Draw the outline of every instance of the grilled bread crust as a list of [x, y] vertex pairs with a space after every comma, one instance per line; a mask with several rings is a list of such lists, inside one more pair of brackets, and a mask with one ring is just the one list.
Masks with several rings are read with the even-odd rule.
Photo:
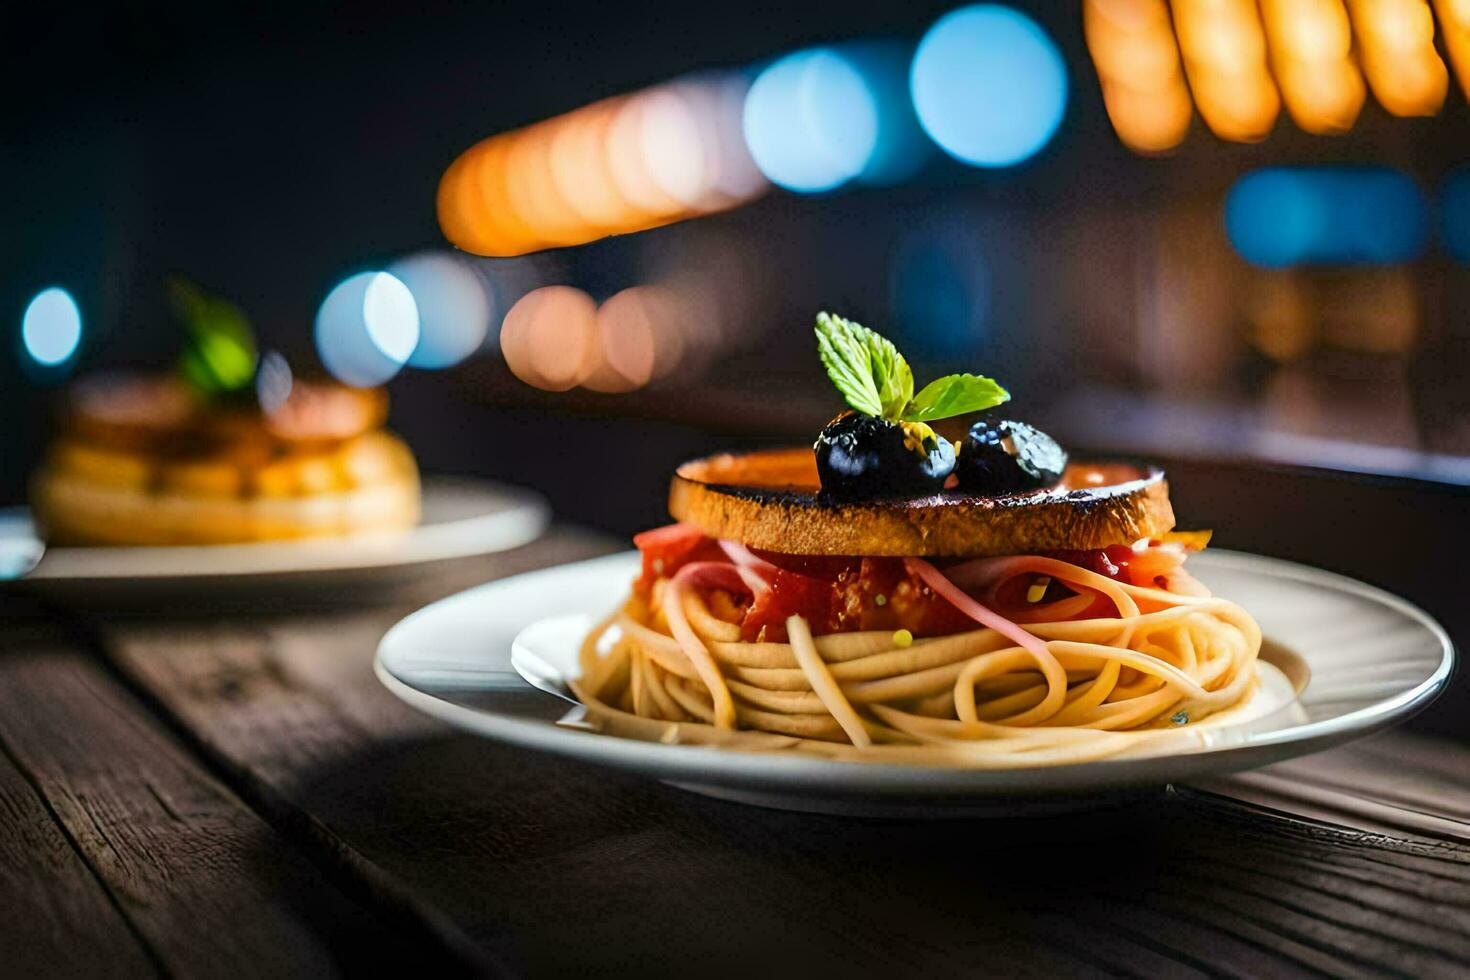
[[1007, 496], [977, 496], [954, 491], [918, 498], [835, 503], [820, 493], [813, 451], [793, 448], [738, 455], [724, 454], [687, 462], [678, 468], [670, 489], [669, 509], [674, 519], [695, 524], [712, 537], [735, 541], [750, 547], [787, 554], [916, 557], [983, 557], [1072, 549], [1093, 549], [1165, 535], [1175, 524], [1163, 471], [1117, 463], [1070, 465], [1060, 484], [1054, 488]]

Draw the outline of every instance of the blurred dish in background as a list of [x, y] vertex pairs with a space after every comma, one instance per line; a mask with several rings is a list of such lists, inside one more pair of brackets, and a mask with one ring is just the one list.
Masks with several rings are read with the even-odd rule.
[[[422, 520], [411, 529], [342, 537], [232, 544], [130, 547], [52, 547], [17, 586], [69, 603], [109, 605], [116, 601], [154, 600], [163, 595], [254, 595], [283, 587], [293, 596], [315, 602], [336, 600], [346, 587], [392, 585], [425, 563], [477, 556], [512, 549], [536, 539], [549, 524], [550, 509], [540, 495], [494, 482], [429, 476], [422, 485]], [[0, 510], [0, 553], [35, 547], [37, 531], [24, 509]], [[302, 593], [305, 585], [321, 586], [319, 591]]]
[[[32, 481], [32, 506], [49, 544], [97, 545], [215, 544], [340, 536], [370, 531], [401, 531], [416, 525], [420, 511], [418, 470], [407, 445], [382, 429], [387, 416], [387, 396], [379, 390], [295, 378], [287, 361], [274, 351], [259, 355], [251, 326], [240, 308], [179, 278], [170, 283], [170, 296], [186, 331], [174, 376], [96, 376], [79, 382], [68, 395], [59, 435]], [[401, 281], [385, 273], [363, 273], [333, 291], [319, 318], [318, 335], [359, 320], [378, 357], [401, 364], [418, 344], [418, 312], [412, 295]], [[350, 292], [356, 299], [333, 301]]]
[[381, 429], [387, 413], [386, 395], [377, 390], [356, 390], [330, 383], [285, 379], [290, 391], [280, 399], [281, 378], [268, 376], [279, 406], [269, 413], [253, 402], [226, 404], [205, 401], [175, 378], [105, 377], [84, 380], [71, 394], [60, 435], [31, 485], [34, 510], [49, 543], [59, 544], [149, 545], [213, 544], [307, 538], [408, 529], [419, 521], [418, 469], [406, 444]]

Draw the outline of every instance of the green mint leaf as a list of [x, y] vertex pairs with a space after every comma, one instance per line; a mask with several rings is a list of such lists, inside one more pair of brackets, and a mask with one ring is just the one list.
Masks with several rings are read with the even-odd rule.
[[182, 375], [201, 395], [208, 396], [232, 393], [249, 387], [253, 380], [258, 356], [255, 339], [248, 320], [242, 311], [232, 303], [207, 293], [194, 284], [180, 277], [170, 281], [170, 297], [176, 313], [184, 324], [187, 334], [180, 356], [179, 368]]
[[920, 391], [905, 408], [901, 416], [904, 421], [929, 422], [985, 410], [1009, 400], [1010, 394], [992, 379], [970, 374], [954, 374], [936, 380]]
[[824, 312], [818, 314], [815, 330], [820, 356], [830, 378], [851, 408], [864, 414], [896, 420], [913, 395], [913, 376], [908, 364], [891, 342], [857, 323]]
[[892, 343], [875, 332], [867, 331], [867, 340], [884, 418], [897, 420], [914, 395], [914, 381], [911, 368]]

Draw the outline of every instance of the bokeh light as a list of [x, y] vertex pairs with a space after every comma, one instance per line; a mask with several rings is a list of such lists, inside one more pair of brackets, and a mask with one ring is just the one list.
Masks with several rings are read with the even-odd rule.
[[1299, 127], [1308, 132], [1322, 134], [1342, 133], [1352, 129], [1366, 97], [1366, 87], [1352, 55], [1352, 33], [1347, 10], [1339, 0], [1268, 0], [1261, 5], [1273, 72], [1290, 115]]
[[1127, 146], [1142, 154], [1161, 154], [1177, 146], [1186, 136], [1194, 113], [1176, 46], [1170, 12], [1166, 0], [1084, 0], [1084, 24], [1086, 40], [1100, 79], [1105, 106], [1116, 133]]
[[1217, 136], [1231, 141], [1250, 142], [1263, 140], [1273, 127], [1280, 110], [1281, 97], [1268, 70], [1266, 41], [1255, 0], [1191, 0], [1171, 5], [1179, 46], [1190, 87], [1202, 117]]
[[1438, 113], [1448, 91], [1448, 73], [1435, 48], [1433, 15], [1425, 0], [1352, 0], [1350, 8], [1362, 66], [1378, 102], [1391, 113], [1401, 116], [1426, 116]]
[[655, 322], [664, 301], [653, 286], [635, 286], [611, 296], [597, 309], [594, 366], [582, 383], [584, 387], [595, 391], [612, 393], [633, 391], [646, 385], [652, 379], [655, 361]]
[[607, 235], [637, 223], [641, 217], [622, 196], [614, 181], [607, 153], [607, 142], [612, 122], [626, 98], [615, 98], [602, 101], [566, 116], [552, 138], [549, 160], [550, 172], [555, 190], [583, 222], [589, 236]]
[[1462, 262], [1470, 262], [1470, 167], [1462, 167], [1448, 176], [1442, 185], [1440, 197], [1441, 234], [1445, 250], [1454, 258]]
[[629, 212], [626, 221], [644, 228], [687, 214], [703, 191], [706, 168], [698, 124], [688, 106], [671, 88], [661, 87], [640, 92], [622, 101], [609, 122], [604, 150], [613, 185]]
[[856, 180], [861, 184], [882, 186], [897, 184], [916, 176], [936, 155], [934, 144], [925, 135], [915, 112], [909, 86], [909, 73], [915, 45], [888, 41], [861, 41], [842, 45], [839, 50], [861, 74], [874, 100], [876, 110], [877, 128], [874, 150]]
[[878, 105], [869, 84], [851, 60], [833, 48], [820, 48], [786, 55], [759, 73], [744, 100], [743, 130], [752, 158], [768, 180], [789, 190], [812, 193], [832, 190], [858, 177], [874, 158], [878, 137]]
[[58, 368], [70, 360], [79, 348], [82, 336], [82, 319], [79, 306], [68, 291], [60, 287], [49, 287], [36, 294], [27, 306], [22, 316], [21, 337], [24, 350], [31, 360], [43, 368]]
[[377, 272], [369, 280], [363, 302], [363, 317], [369, 338], [384, 355], [400, 364], [406, 363], [416, 347], [420, 334], [418, 310], [413, 294], [401, 280], [387, 272]]
[[260, 358], [255, 380], [257, 399], [263, 411], [268, 415], [274, 414], [284, 406], [289, 398], [294, 385], [294, 376], [289, 364], [283, 355], [276, 351], [267, 351]]
[[914, 105], [923, 129], [946, 152], [962, 162], [982, 167], [1008, 167], [1034, 156], [1052, 137], [1061, 122], [1066, 102], [1067, 78], [1064, 62], [1054, 42], [1039, 25], [1021, 12], [1000, 5], [982, 4], [954, 10], [937, 21], [921, 39], [913, 60], [910, 81]]
[[314, 334], [318, 353], [326, 369], [341, 382], [357, 387], [368, 387], [384, 383], [398, 373], [413, 352], [419, 337], [419, 314], [412, 294], [404, 283], [391, 274], [380, 271], [369, 271], [352, 276], [333, 289], [322, 302], [317, 315]]
[[740, 133], [740, 120], [747, 83], [742, 72], [721, 72], [692, 77], [613, 98], [477, 143], [453, 162], [441, 179], [437, 199], [438, 220], [446, 237], [462, 250], [485, 256], [516, 256], [544, 249], [585, 243], [605, 236], [639, 231], [739, 204], [763, 193], [768, 185], [753, 164]]
[[1470, 100], [1470, 0], [1434, 0], [1435, 11], [1438, 16], [1443, 42], [1466, 98]]
[[557, 285], [539, 288], [528, 293], [515, 303], [505, 316], [500, 335], [501, 349], [507, 365], [518, 378], [530, 385], [550, 391], [566, 391], [583, 382], [597, 366], [597, 305], [587, 293], [573, 287]]
[[1231, 189], [1226, 199], [1225, 224], [1232, 245], [1241, 256], [1255, 265], [1271, 268], [1308, 264], [1346, 265], [1409, 262], [1423, 252], [1428, 232], [1427, 206], [1421, 191], [1406, 174], [1383, 167], [1273, 167], [1246, 174]]
[[706, 169], [701, 197], [694, 203], [701, 211], [714, 211], [744, 203], [763, 192], [769, 185], [752, 158], [743, 134], [743, 111], [751, 80], [744, 72], [729, 71], [696, 76], [672, 83], [671, 87], [689, 107], [698, 126]]
[[400, 259], [389, 265], [386, 271], [403, 283], [412, 294], [418, 313], [419, 334], [417, 343], [407, 361], [410, 366], [422, 369], [443, 369], [459, 363], [480, 349], [485, 339], [492, 313], [490, 299], [475, 272], [460, 258], [445, 253], [425, 252]]

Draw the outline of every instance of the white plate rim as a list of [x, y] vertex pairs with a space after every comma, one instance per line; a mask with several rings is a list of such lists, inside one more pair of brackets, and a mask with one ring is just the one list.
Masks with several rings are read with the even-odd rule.
[[1312, 752], [1370, 734], [1414, 715], [1442, 692], [1456, 664], [1456, 648], [1445, 629], [1423, 610], [1399, 596], [1347, 576], [1280, 559], [1211, 548], [1210, 562], [1238, 566], [1265, 566], [1282, 577], [1331, 587], [1390, 608], [1425, 629], [1439, 645], [1440, 661], [1428, 677], [1399, 694], [1328, 719], [1307, 722], [1256, 735], [1246, 744], [1209, 747], [1172, 755], [1020, 769], [989, 770], [911, 766], [826, 759], [793, 754], [737, 752], [701, 746], [668, 745], [618, 737], [473, 709], [424, 692], [395, 676], [383, 660], [421, 618], [434, 614], [437, 606], [508, 582], [550, 578], [569, 568], [628, 563], [638, 552], [624, 552], [489, 582], [442, 599], [407, 616], [385, 634], [374, 658], [375, 675], [395, 696], [432, 717], [493, 740], [682, 783], [867, 797], [895, 793], [908, 797], [1035, 796], [1132, 788], [1236, 771]]
[[[193, 546], [48, 548], [40, 564], [16, 583], [79, 585], [89, 582], [256, 579], [304, 573], [372, 572], [509, 550], [536, 540], [548, 527], [552, 516], [548, 501], [534, 491], [498, 482], [464, 477], [432, 476], [423, 478], [422, 491], [426, 498], [441, 492], [482, 492], [507, 504], [496, 511], [433, 524], [422, 524], [403, 533], [363, 534], [351, 538]], [[30, 521], [26, 507], [0, 508], [0, 521], [16, 524]]]

